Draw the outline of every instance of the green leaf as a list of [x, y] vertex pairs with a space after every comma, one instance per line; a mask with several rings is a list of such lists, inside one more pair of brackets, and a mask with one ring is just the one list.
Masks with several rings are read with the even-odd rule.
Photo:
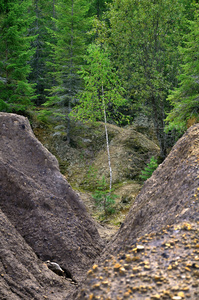
[[150, 161], [145, 168], [141, 173], [142, 173], [139, 177], [144, 181], [151, 177], [151, 176], [158, 166], [157, 160], [152, 156], [150, 160]]

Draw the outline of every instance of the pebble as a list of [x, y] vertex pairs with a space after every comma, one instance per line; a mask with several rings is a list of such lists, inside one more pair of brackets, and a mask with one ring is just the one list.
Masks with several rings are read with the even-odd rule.
[[122, 267], [121, 264], [117, 263], [116, 263], [113, 268], [115, 271], [120, 271], [118, 270]]
[[132, 256], [128, 254], [127, 254], [125, 259], [127, 263], [130, 263], [132, 260]]
[[100, 283], [100, 282], [97, 283], [92, 286], [92, 289], [100, 289], [101, 284]]
[[93, 271], [96, 272], [97, 272], [98, 268], [98, 266], [99, 265], [95, 264], [93, 266]]
[[120, 267], [122, 268], [119, 268], [119, 274], [121, 275], [125, 275], [126, 272], [124, 267]]
[[124, 264], [124, 268], [127, 270], [129, 270], [131, 266], [130, 264]]
[[145, 248], [143, 245], [137, 245], [137, 251], [143, 251]]
[[[122, 252], [115, 256], [105, 260], [106, 265], [101, 267], [96, 264], [87, 272], [88, 284], [92, 287], [93, 299], [108, 300], [128, 299], [161, 300], [194, 300], [198, 299], [199, 279], [199, 248], [195, 247], [199, 244], [198, 239], [198, 232], [192, 224], [186, 225], [175, 225], [179, 229], [174, 232], [174, 226], [167, 227], [167, 232], [162, 232], [141, 238], [136, 246], [129, 247], [126, 253]], [[119, 286], [120, 290], [116, 290]]]
[[153, 300], [161, 299], [161, 296], [158, 294], [154, 295], [152, 295], [151, 298]]
[[109, 283], [106, 279], [105, 281], [102, 281], [102, 285], [107, 286], [109, 285]]

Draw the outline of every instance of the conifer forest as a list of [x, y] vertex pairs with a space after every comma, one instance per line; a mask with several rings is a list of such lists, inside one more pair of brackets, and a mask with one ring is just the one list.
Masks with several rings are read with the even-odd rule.
[[29, 117], [34, 114], [39, 118], [44, 120], [51, 115], [64, 119], [70, 131], [70, 122], [72, 118], [104, 121], [104, 111], [108, 122], [115, 122], [121, 126], [132, 122], [135, 116], [141, 113], [149, 117], [153, 122], [163, 159], [169, 144], [169, 138], [173, 135], [181, 136], [190, 124], [199, 122], [199, 5], [197, 0], [54, 0], [0, 0], [0, 111], [22, 114]]

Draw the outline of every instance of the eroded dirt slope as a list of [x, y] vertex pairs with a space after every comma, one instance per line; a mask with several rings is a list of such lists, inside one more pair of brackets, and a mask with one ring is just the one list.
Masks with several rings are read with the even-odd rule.
[[[104, 128], [104, 124], [98, 121], [96, 124], [86, 123], [88, 124], [72, 123], [70, 135], [71, 139], [71, 143], [69, 145], [66, 141], [66, 129], [64, 125], [60, 126], [51, 126], [51, 128], [41, 128], [35, 125], [34, 131], [39, 140], [47, 147], [49, 151], [55, 155], [59, 160], [62, 171], [68, 180], [75, 188], [79, 188], [90, 191], [95, 190], [97, 185], [104, 175], [108, 183], [109, 180], [109, 171], [106, 144], [106, 140]], [[120, 183], [127, 180], [138, 180], [141, 172], [150, 160], [151, 156], [159, 156], [159, 148], [157, 145], [144, 135], [136, 131], [133, 126], [128, 126], [124, 128], [119, 127], [112, 124], [107, 124], [110, 146], [111, 161], [113, 174], [113, 184]]]
[[151, 178], [146, 181], [142, 189], [131, 208], [123, 225], [120, 229], [114, 241], [114, 248], [118, 248], [121, 244], [124, 246], [134, 242], [134, 240], [141, 235], [159, 230], [162, 226], [169, 225], [182, 220], [195, 221], [199, 221], [198, 205], [199, 193], [199, 124], [198, 124], [191, 127], [176, 144], [166, 159], [157, 169], [153, 174]]
[[157, 299], [171, 299], [175, 300], [188, 299], [199, 299], [199, 123], [190, 128], [176, 144], [166, 159], [146, 182], [136, 199], [119, 231], [104, 250], [102, 255], [88, 272], [84, 285], [80, 288], [79, 293], [74, 295], [74, 299], [99, 299], [103, 300], [142, 299], [148, 300]]
[[76, 290], [76, 286], [71, 284], [69, 281], [57, 275], [48, 269], [47, 265], [39, 260], [31, 248], [16, 230], [2, 211], [0, 209], [0, 300], [20, 300], [18, 299], [28, 300], [33, 299], [38, 300], [45, 299], [56, 300], [70, 299], [70, 294]]
[[41, 260], [52, 260], [60, 264], [67, 274], [77, 281], [81, 281], [85, 274], [85, 270], [91, 265], [96, 256], [100, 254], [103, 247], [103, 242], [99, 235], [94, 222], [87, 212], [85, 206], [78, 196], [72, 189], [67, 181], [59, 170], [57, 159], [36, 139], [26, 118], [13, 114], [0, 113], [0, 208], [19, 233], [30, 246]]
[[125, 299], [148, 300], [156, 300], [160, 299], [175, 300], [181, 300], [186, 299], [195, 300], [199, 300], [199, 223], [193, 223], [184, 222], [174, 225], [169, 225], [157, 232], [144, 235], [137, 239], [136, 243], [120, 251], [116, 254], [107, 253], [106, 258], [102, 261], [98, 262], [88, 271], [86, 280], [83, 287], [82, 286], [78, 295], [75, 291], [74, 299], [84, 300], [88, 299], [97, 300], [121, 300]]

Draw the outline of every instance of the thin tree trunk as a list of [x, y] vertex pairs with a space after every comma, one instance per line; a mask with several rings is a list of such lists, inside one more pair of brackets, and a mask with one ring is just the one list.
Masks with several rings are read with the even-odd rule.
[[71, 37], [70, 60], [70, 79], [69, 96], [68, 110], [67, 123], [67, 139], [68, 145], [70, 142], [70, 119], [69, 114], [71, 111], [71, 107], [72, 89], [72, 83], [73, 65], [73, 43], [74, 33], [73, 24], [74, 6], [74, 1], [72, 0], [71, 17], [72, 17], [71, 30]]
[[[39, 83], [39, 15], [38, 4], [38, 0], [35, 1], [35, 6], [36, 22], [36, 33], [37, 37], [35, 41], [36, 43], [35, 57], [36, 63], [36, 67], [34, 68], [34, 72], [36, 76], [36, 85], [37, 93], [40, 93], [39, 89], [38, 91]], [[37, 97], [36, 102], [37, 106], [39, 106], [40, 102], [39, 97]]]
[[[53, 72], [52, 85], [55, 86], [56, 85], [55, 74], [54, 76], [55, 72], [55, 67], [53, 66]], [[55, 0], [53, 0], [53, 17], [55, 20], [56, 15], [55, 8]], [[53, 22], [53, 28], [54, 26], [53, 30], [56, 31], [56, 28], [54, 20]], [[55, 58], [53, 58], [53, 64], [54, 66], [55, 60]]]
[[112, 185], [112, 175], [111, 160], [110, 158], [109, 143], [108, 135], [107, 126], [106, 111], [104, 98], [104, 93], [103, 84], [102, 87], [102, 99], [103, 101], [104, 115], [105, 130], [106, 138], [107, 150], [108, 158], [109, 170], [110, 174], [110, 178], [109, 193], [111, 193]]
[[[5, 44], [5, 48], [6, 46], [5, 51], [5, 60], [6, 64], [5, 65], [9, 64], [8, 63], [8, 57], [9, 51], [8, 46], [8, 42], [6, 39]], [[6, 79], [5, 81], [6, 85], [6, 89], [10, 90], [9, 89], [9, 72], [7, 67], [6, 70], [6, 75], [5, 73]], [[8, 6], [8, 4], [5, 5], [7, 5], [6, 8], [6, 15], [8, 16], [9, 11]], [[6, 101], [10, 101], [9, 100], [7, 95], [6, 99], [7, 97]], [[7, 29], [9, 26], [10, 25], [7, 25]]]
[[[162, 160], [165, 159], [166, 155], [166, 134], [164, 131], [164, 120], [165, 116], [160, 115], [165, 113], [164, 112], [163, 108], [161, 111], [157, 109], [158, 102], [156, 101], [154, 96], [152, 96], [151, 99], [152, 106], [153, 110], [153, 114], [152, 114], [154, 126], [156, 131], [156, 135], [159, 142], [160, 148], [160, 156]], [[161, 105], [160, 102], [159, 105]]]
[[99, 20], [100, 14], [100, 1], [98, 0], [97, 5], [97, 17]]

